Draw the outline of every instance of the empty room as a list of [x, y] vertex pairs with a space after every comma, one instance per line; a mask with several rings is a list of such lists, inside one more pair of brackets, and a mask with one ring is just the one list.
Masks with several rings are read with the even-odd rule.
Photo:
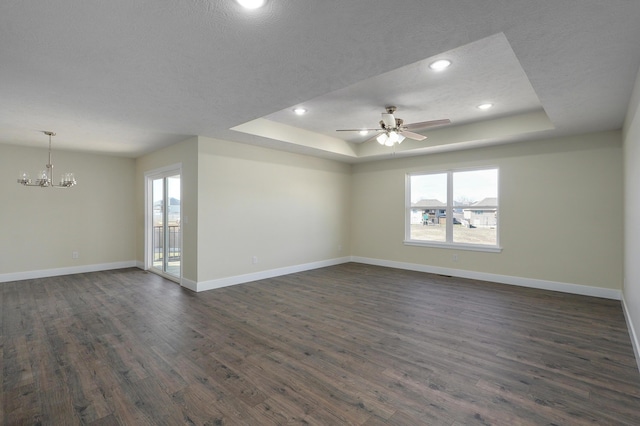
[[640, 1], [394, 1], [305, 2], [288, 0], [88, 1], [36, 2], [9, 0], [0, 3], [0, 264], [0, 416], [6, 425], [583, 425], [640, 425], [640, 418], [640, 180]]

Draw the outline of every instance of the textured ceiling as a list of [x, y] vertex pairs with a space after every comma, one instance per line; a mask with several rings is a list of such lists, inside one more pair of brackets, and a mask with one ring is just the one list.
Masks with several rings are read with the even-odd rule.
[[[52, 2], [4, 0], [0, 3], [0, 143], [46, 146], [42, 130], [57, 131], [54, 148], [99, 152], [136, 157], [196, 134], [355, 162], [378, 158], [388, 152], [354, 134], [336, 133], [334, 129], [375, 126], [385, 105], [398, 104], [397, 116], [408, 122], [450, 118], [452, 125], [423, 132], [429, 138], [421, 143], [405, 142], [398, 149], [405, 155], [621, 128], [640, 61], [640, 0], [561, 0], [537, 3], [529, 0], [395, 1], [318, 1], [268, 0], [264, 8], [245, 12], [233, 0], [203, 1], [113, 0], [108, 2], [63, 0]], [[430, 60], [446, 56], [454, 61], [448, 71], [436, 74], [425, 69]], [[291, 115], [291, 108], [303, 104], [310, 112], [302, 117]], [[484, 113], [474, 107], [485, 100], [497, 105]]]
[[[404, 119], [405, 123], [410, 123], [445, 118], [449, 118], [456, 125], [498, 116], [511, 115], [542, 109], [540, 102], [504, 35], [498, 34], [400, 68], [301, 103], [309, 112], [303, 116], [297, 116], [290, 108], [268, 115], [267, 119], [294, 126], [300, 126], [321, 133], [329, 131], [328, 136], [342, 137], [352, 142], [362, 142], [372, 136], [361, 137], [358, 133], [336, 134], [335, 129], [376, 128], [386, 105], [397, 106], [396, 116]], [[437, 72], [430, 69], [429, 64], [444, 57], [453, 63], [447, 70]], [[495, 105], [490, 112], [477, 109], [478, 105], [489, 102]]]

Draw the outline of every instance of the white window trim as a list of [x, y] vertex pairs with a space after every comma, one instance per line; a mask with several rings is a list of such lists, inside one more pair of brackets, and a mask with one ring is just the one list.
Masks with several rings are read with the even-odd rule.
[[[483, 167], [469, 168], [451, 169], [429, 172], [411, 172], [406, 174], [405, 181], [405, 234], [404, 245], [413, 246], [460, 250], [498, 253], [502, 251], [500, 243], [500, 207], [498, 207], [497, 217], [496, 238], [496, 245], [460, 243], [453, 242], [453, 220], [449, 220], [453, 215], [453, 177], [454, 173], [481, 170], [496, 169], [498, 172], [498, 203], [500, 203], [500, 171], [498, 166], [484, 166]], [[411, 234], [411, 177], [420, 175], [443, 174], [447, 173], [447, 202], [446, 213], [447, 217], [446, 226], [446, 242], [439, 241], [417, 240], [408, 238]]]
[[498, 253], [502, 251], [502, 247], [497, 245], [484, 245], [463, 243], [430, 241], [420, 240], [404, 240], [404, 245], [413, 246], [417, 246], [437, 248], [448, 249], [471, 251], [488, 252]]

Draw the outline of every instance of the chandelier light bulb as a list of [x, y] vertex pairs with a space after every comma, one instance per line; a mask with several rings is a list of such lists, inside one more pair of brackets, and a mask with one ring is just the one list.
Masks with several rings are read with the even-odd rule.
[[19, 172], [18, 183], [20, 183], [24, 185], [31, 183], [31, 179], [29, 173], [24, 171]]

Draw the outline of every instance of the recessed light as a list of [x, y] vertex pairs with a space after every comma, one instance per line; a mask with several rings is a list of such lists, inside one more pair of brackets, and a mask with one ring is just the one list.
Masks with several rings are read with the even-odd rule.
[[430, 68], [435, 71], [441, 71], [449, 67], [452, 63], [450, 60], [443, 59], [432, 62], [429, 66]]
[[360, 130], [359, 133], [360, 135], [364, 135], [363, 136], [368, 134], [368, 130]]
[[304, 115], [307, 111], [306, 109], [301, 107], [298, 107], [293, 109], [294, 113], [298, 115]]
[[493, 104], [491, 103], [483, 103], [485, 104], [478, 105], [477, 108], [483, 110], [487, 110], [493, 107]]
[[236, 0], [240, 5], [247, 9], [255, 9], [259, 8], [263, 6], [265, 2], [265, 0]]

